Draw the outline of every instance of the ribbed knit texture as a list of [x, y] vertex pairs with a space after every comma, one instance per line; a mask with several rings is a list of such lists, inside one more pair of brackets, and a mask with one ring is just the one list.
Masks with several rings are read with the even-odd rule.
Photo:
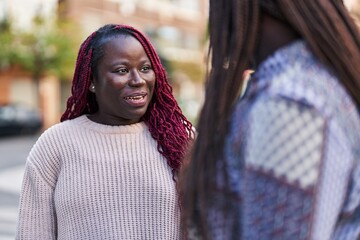
[[165, 239], [179, 239], [179, 211], [175, 183], [172, 179], [172, 173], [164, 157], [157, 151], [157, 143], [151, 136], [146, 125], [142, 123], [125, 126], [110, 126], [98, 124], [91, 121], [85, 116], [81, 117], [58, 124], [44, 132], [32, 149], [27, 160], [20, 202], [20, 208], [16, 239], [48, 240], [53, 239], [65, 240], [92, 239]]

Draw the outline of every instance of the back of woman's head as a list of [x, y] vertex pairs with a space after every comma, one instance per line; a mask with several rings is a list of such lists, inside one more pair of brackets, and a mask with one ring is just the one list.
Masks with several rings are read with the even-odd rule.
[[254, 54], [259, 33], [259, 25], [262, 14], [266, 13], [288, 24], [301, 37], [307, 42], [314, 54], [336, 74], [358, 106], [360, 106], [360, 68], [356, 65], [360, 64], [360, 36], [356, 25], [341, 0], [232, 0], [226, 1], [210, 0], [210, 14], [209, 18], [210, 34], [211, 71], [207, 79], [205, 95], [206, 100], [200, 115], [197, 129], [198, 135], [192, 152], [191, 163], [185, 171], [182, 186], [186, 195], [184, 211], [184, 219], [194, 216], [196, 205], [204, 209], [204, 213], [197, 216], [200, 222], [206, 226], [206, 210], [210, 203], [216, 182], [214, 176], [227, 177], [225, 168], [219, 168], [219, 162], [223, 163], [223, 148], [228, 129], [230, 116], [235, 103], [238, 99], [242, 84], [242, 74], [248, 68]]
[[[222, 1], [210, 0], [210, 43], [212, 58], [212, 69], [207, 87], [207, 92], [212, 99], [215, 94], [222, 94], [220, 99], [216, 99], [218, 109], [211, 103], [206, 102], [205, 105], [211, 106], [210, 112], [221, 115], [229, 113], [239, 93], [242, 82], [240, 77], [251, 61], [259, 38], [259, 25], [261, 17], [264, 13], [271, 15], [286, 23], [296, 31], [309, 45], [311, 49], [320, 60], [333, 69], [356, 103], [360, 105], [360, 84], [359, 77], [360, 69], [356, 66], [360, 59], [360, 37], [358, 28], [341, 0], [244, 0]], [[220, 117], [225, 123], [228, 116]], [[225, 62], [227, 67], [223, 68]]]
[[89, 90], [92, 78], [98, 74], [97, 69], [98, 62], [105, 55], [104, 47], [109, 41], [122, 36], [131, 36], [140, 42], [152, 65], [155, 75], [156, 82], [153, 96], [145, 115], [141, 118], [147, 125], [153, 138], [158, 141], [158, 150], [166, 157], [168, 164], [174, 173], [178, 171], [181, 165], [182, 159], [187, 147], [189, 137], [192, 132], [192, 125], [182, 113], [172, 93], [172, 89], [167, 80], [166, 72], [161, 63], [159, 57], [151, 43], [140, 31], [130, 26], [109, 24], [100, 28], [89, 36], [82, 44], [78, 54], [72, 85], [72, 93], [67, 102], [67, 107], [61, 118], [61, 121], [72, 119], [85, 114], [91, 114], [98, 111], [98, 105], [96, 101], [96, 95]]

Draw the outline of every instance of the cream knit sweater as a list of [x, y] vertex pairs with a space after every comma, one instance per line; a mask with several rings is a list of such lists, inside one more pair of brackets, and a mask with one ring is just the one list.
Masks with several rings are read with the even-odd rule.
[[91, 121], [85, 116], [58, 124], [44, 132], [32, 149], [27, 160], [20, 202], [20, 208], [16, 239], [37, 240], [48, 240], [55, 239], [64, 240], [97, 239], [101, 240], [134, 239], [144, 240], [149, 239], [162, 240], [179, 239], [179, 211], [175, 186], [170, 168], [167, 164], [165, 158], [157, 151], [157, 143], [151, 136], [146, 125], [142, 123], [125, 126], [110, 126], [98, 124]]

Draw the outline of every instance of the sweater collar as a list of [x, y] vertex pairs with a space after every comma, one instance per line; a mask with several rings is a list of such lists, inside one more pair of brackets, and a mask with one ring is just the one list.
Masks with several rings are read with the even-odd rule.
[[86, 114], [72, 120], [75, 124], [80, 126], [91, 130], [94, 131], [106, 134], [134, 134], [142, 132], [148, 130], [147, 126], [146, 126], [145, 122], [141, 122], [133, 124], [128, 125], [114, 126], [106, 125], [97, 123], [90, 120]]

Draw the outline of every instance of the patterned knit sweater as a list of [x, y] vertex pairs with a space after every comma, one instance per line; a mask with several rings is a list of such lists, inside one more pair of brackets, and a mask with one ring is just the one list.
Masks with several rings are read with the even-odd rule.
[[57, 239], [61, 240], [88, 239], [142, 239], [179, 239], [179, 211], [176, 190], [170, 167], [166, 164], [166, 160], [158, 151], [156, 142], [151, 136], [146, 125], [142, 123], [125, 126], [110, 126], [98, 124], [89, 120], [85, 115], [81, 117], [58, 124], [44, 132], [32, 149], [27, 160], [20, 201], [20, 208], [16, 239], [46, 240]]
[[[259, 67], [250, 81], [245, 94], [234, 112], [225, 150], [230, 185], [236, 197], [233, 202], [228, 204], [233, 210], [235, 239], [260, 240], [280, 239], [303, 240], [349, 240], [360, 239], [360, 123], [359, 112], [356, 105], [335, 75], [313, 55], [306, 42], [300, 40], [283, 47], [267, 58]], [[226, 232], [214, 231], [215, 239], [228, 239], [229, 228]]]

